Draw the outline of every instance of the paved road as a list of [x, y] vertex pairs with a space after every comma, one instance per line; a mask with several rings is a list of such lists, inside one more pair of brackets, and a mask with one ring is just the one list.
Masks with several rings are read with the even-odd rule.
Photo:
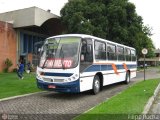
[[[11, 115], [8, 117], [14, 117], [19, 119], [23, 119], [30, 120], [28, 119], [35, 120], [55, 120], [59, 119], [62, 120], [69, 120], [74, 117], [82, 113], [98, 104], [115, 95], [128, 87], [133, 84], [137, 81], [141, 79], [142, 81], [143, 77], [143, 72], [138, 72], [137, 74], [137, 78], [133, 79], [129, 85], [122, 84], [122, 83], [114, 85], [107, 86], [97, 95], [91, 95], [90, 92], [86, 92], [78, 94], [67, 94], [51, 92], [45, 92], [32, 95], [20, 98], [13, 99], [11, 100], [1, 101], [0, 104], [0, 114], [5, 113]], [[160, 75], [158, 74], [156, 69], [152, 69], [154, 70], [147, 70], [146, 73], [146, 78], [150, 78], [159, 77], [160, 79]]]
[[[145, 75], [146, 79], [159, 78], [160, 78], [160, 70], [156, 68], [149, 68], [151, 69], [146, 69], [146, 74]], [[132, 80], [143, 80], [144, 78], [144, 71], [140, 71], [142, 72], [137, 73], [137, 77], [134, 79]]]

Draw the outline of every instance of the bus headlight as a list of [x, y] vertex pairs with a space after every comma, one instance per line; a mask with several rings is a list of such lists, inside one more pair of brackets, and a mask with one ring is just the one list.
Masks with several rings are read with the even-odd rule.
[[78, 79], [78, 74], [75, 74], [70, 77], [64, 80], [65, 82], [69, 82], [74, 81]]
[[42, 80], [42, 77], [41, 76], [37, 74], [37, 79]]
[[78, 74], [75, 74], [76, 79], [78, 76]]
[[71, 78], [74, 80], [77, 78], [74, 76]]
[[74, 74], [74, 75], [67, 79], [70, 81], [74, 81], [78, 79], [78, 74]]
[[68, 78], [68, 81], [71, 81], [71, 78]]

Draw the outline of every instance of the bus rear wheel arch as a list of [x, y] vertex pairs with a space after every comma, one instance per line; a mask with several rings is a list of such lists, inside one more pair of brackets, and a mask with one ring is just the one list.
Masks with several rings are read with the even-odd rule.
[[130, 80], [130, 73], [129, 69], [126, 73], [125, 81], [124, 82], [125, 84], [129, 84]]

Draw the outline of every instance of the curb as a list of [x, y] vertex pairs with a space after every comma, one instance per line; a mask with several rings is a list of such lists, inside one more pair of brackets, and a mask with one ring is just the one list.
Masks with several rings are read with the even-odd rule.
[[27, 94], [21, 95], [10, 97], [0, 99], [0, 102], [13, 99], [24, 97], [36, 94], [41, 93], [47, 92], [45, 91], [39, 91], [41, 92], [36, 92]]
[[149, 111], [157, 95], [160, 90], [160, 82], [154, 92], [153, 96], [151, 97], [150, 98], [145, 106], [143, 111], [142, 114], [148, 114]]

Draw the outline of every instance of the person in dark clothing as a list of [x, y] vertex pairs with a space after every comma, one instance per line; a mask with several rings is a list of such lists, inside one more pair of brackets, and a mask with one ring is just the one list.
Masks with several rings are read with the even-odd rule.
[[25, 78], [23, 76], [24, 68], [24, 64], [22, 60], [20, 60], [20, 62], [17, 66], [17, 74], [20, 79], [21, 79]]

